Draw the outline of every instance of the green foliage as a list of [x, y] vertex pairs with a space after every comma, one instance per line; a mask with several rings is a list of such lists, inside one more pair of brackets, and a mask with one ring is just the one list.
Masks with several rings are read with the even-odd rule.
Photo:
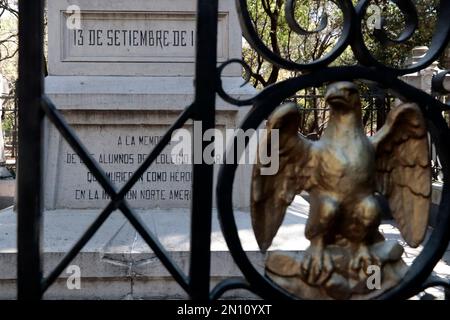
[[[297, 0], [295, 7], [295, 18], [299, 25], [306, 29], [311, 31], [316, 29], [324, 10], [328, 15], [328, 25], [325, 30], [305, 36], [296, 35], [288, 26], [284, 14], [284, 0], [247, 0], [248, 6], [255, 27], [260, 37], [270, 50], [283, 57], [300, 63], [318, 59], [331, 50], [338, 40], [342, 30], [343, 17], [338, 7], [330, 0]], [[412, 38], [403, 44], [389, 47], [382, 46], [367, 27], [367, 14], [361, 26], [366, 44], [374, 57], [384, 64], [400, 67], [410, 62], [412, 48], [419, 46], [429, 46], [435, 28], [438, 12], [439, 0], [415, 0], [416, 6], [419, 13], [419, 26]], [[267, 62], [248, 45], [244, 45], [243, 58], [252, 70], [252, 81], [254, 86], [260, 88], [289, 77], [296, 76], [295, 72], [281, 70]], [[385, 22], [383, 28], [390, 38], [395, 39], [401, 34], [405, 23], [403, 14], [393, 2], [388, 0], [374, 0], [370, 3], [380, 7]], [[352, 53], [348, 47], [345, 52], [332, 65], [349, 65], [357, 63]]]
[[[295, 34], [287, 25], [284, 9], [285, 0], [247, 0], [248, 6], [254, 26], [265, 45], [273, 52], [286, 59], [301, 63], [319, 59], [328, 53], [338, 41], [342, 31], [343, 18], [340, 9], [330, 0], [295, 0], [295, 17], [298, 24], [303, 28], [310, 31], [316, 30], [324, 11], [328, 14], [328, 25], [323, 31], [304, 36]], [[382, 46], [373, 34], [373, 30], [369, 30], [367, 22], [372, 13], [368, 12], [361, 26], [365, 43], [369, 50], [376, 59], [384, 64], [396, 67], [404, 67], [411, 63], [411, 50], [417, 46], [429, 46], [433, 35], [437, 19], [439, 0], [415, 0], [419, 18], [419, 28], [411, 38], [403, 44], [388, 47]], [[300, 131], [306, 135], [320, 136], [328, 120], [328, 112], [323, 100], [324, 87], [304, 89], [291, 99], [300, 105], [301, 120]], [[255, 87], [262, 88], [281, 80], [298, 75], [297, 72], [283, 70], [267, 62], [252, 48], [247, 43], [243, 50], [243, 59], [252, 69], [251, 80]], [[360, 90], [365, 99], [363, 115], [368, 134], [374, 133], [384, 122], [385, 114], [392, 102], [383, 98], [373, 99], [373, 88], [361, 86]], [[397, 39], [405, 27], [405, 19], [401, 11], [391, 0], [372, 0], [370, 4], [378, 6], [381, 10], [384, 22], [383, 29], [391, 39]], [[347, 48], [343, 53], [332, 65], [353, 65], [357, 63], [351, 48]], [[383, 106], [381, 111], [374, 109], [374, 102]], [[353, 0], [354, 5], [359, 1]]]
[[[315, 60], [328, 52], [337, 40], [341, 31], [342, 19], [342, 15], [335, 4], [332, 1], [322, 0], [313, 1], [314, 5], [310, 5], [308, 0], [297, 1], [295, 7], [295, 17], [300, 26], [306, 30], [311, 31], [316, 30], [319, 25], [324, 11], [334, 13], [328, 16], [328, 24], [326, 29], [318, 33], [312, 33], [307, 36], [300, 36], [291, 30], [287, 24], [284, 9], [285, 0], [249, 0], [248, 5], [251, 18], [260, 37], [267, 47], [277, 54], [288, 59], [301, 63], [308, 62]], [[295, 73], [283, 70], [266, 62], [249, 45], [244, 45], [243, 52], [244, 60], [251, 66], [253, 83], [255, 87], [264, 87], [275, 82], [280, 78], [285, 78], [296, 74]]]
[[[382, 46], [373, 36], [371, 32], [367, 30], [367, 26], [363, 25], [363, 28], [366, 44], [376, 59], [385, 64], [396, 67], [402, 67], [410, 62], [411, 54], [412, 49], [417, 46], [429, 46], [433, 35], [437, 19], [439, 0], [415, 0], [418, 13], [419, 21], [419, 28], [411, 38], [403, 44], [388, 47]], [[404, 28], [405, 24], [405, 20], [403, 15], [399, 9], [391, 2], [387, 0], [371, 2], [380, 6], [385, 23], [383, 30], [388, 34], [390, 38], [395, 39], [400, 35]]]
[[[18, 55], [18, 20], [17, 1], [13, 0], [0, 0], [0, 72], [8, 81], [12, 88], [17, 79]], [[10, 106], [9, 100], [6, 107]]]

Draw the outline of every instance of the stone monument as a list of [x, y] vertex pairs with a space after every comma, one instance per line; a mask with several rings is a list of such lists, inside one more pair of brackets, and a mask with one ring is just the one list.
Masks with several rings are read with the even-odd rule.
[[[179, 115], [194, 100], [194, 84], [196, 17], [196, 0], [149, 1], [145, 0], [48, 0], [48, 73], [45, 91], [95, 159], [118, 189], [123, 185]], [[123, 215], [114, 211], [45, 295], [44, 299], [127, 299], [186, 298], [186, 293], [174, 280], [157, 257]], [[43, 255], [45, 275], [57, 265], [109, 201], [99, 184], [52, 124], [45, 120], [45, 139]], [[187, 274], [189, 266], [190, 244], [191, 164], [172, 164], [171, 149], [175, 143], [170, 143], [125, 198], [179, 267]], [[0, 214], [0, 299], [14, 299], [16, 292], [16, 213], [10, 208]], [[233, 0], [221, 0], [219, 4], [218, 47], [218, 63], [241, 56], [241, 34]], [[234, 196], [239, 227], [246, 239], [242, 244], [254, 261], [261, 261], [255, 241], [244, 232], [250, 229], [248, 213], [251, 165], [240, 165]], [[213, 214], [211, 242], [211, 286], [223, 279], [241, 275], [228, 251], [220, 231], [217, 215]], [[255, 95], [255, 90], [250, 86], [242, 86], [241, 66], [229, 65], [224, 71], [222, 79], [225, 91], [236, 98], [245, 99]], [[222, 130], [235, 128], [249, 109], [232, 106], [217, 98], [216, 126]], [[81, 286], [80, 290], [71, 290], [66, 282], [72, 270], [80, 270]], [[195, 131], [194, 122], [188, 121], [184, 129]], [[183, 160], [187, 154], [179, 154]], [[245, 291], [241, 297], [250, 295]]]
[[[87, 0], [49, 0], [48, 5], [48, 76], [46, 80], [46, 92], [112, 181], [118, 187], [123, 186], [185, 107], [193, 101], [193, 80], [195, 64], [196, 1], [153, 1], [135, 0], [131, 1]], [[51, 124], [46, 127], [45, 209], [87, 209], [102, 208], [108, 203], [109, 197], [73, 151]], [[164, 208], [189, 208], [191, 197], [191, 164], [174, 164], [170, 154], [171, 148], [170, 144], [126, 196], [132, 207], [144, 209]], [[233, 0], [220, 1], [218, 27], [218, 63], [223, 62], [231, 58], [240, 58], [242, 40]], [[231, 65], [224, 70], [223, 76], [224, 88], [235, 97], [248, 98], [254, 94], [254, 89], [250, 86], [239, 87], [243, 82], [240, 65]], [[247, 108], [237, 108], [217, 99], [217, 127], [222, 130], [237, 127]], [[246, 209], [249, 205], [249, 172], [243, 167], [235, 194], [236, 207]], [[188, 122], [184, 128], [192, 130], [192, 122]], [[186, 160], [188, 155], [182, 153], [180, 157]]]
[[[194, 99], [194, 85], [197, 0], [148, 1], [144, 0], [48, 0], [48, 73], [45, 91], [88, 150], [117, 188], [122, 187], [181, 113]], [[45, 297], [137, 299], [143, 298], [186, 297], [185, 292], [179, 287], [148, 246], [139, 236], [123, 215], [114, 212], [72, 263], [80, 268], [82, 290], [68, 290], [64, 278], [68, 276], [64, 272]], [[46, 269], [56, 265], [110, 200], [102, 188], [54, 126], [46, 119], [45, 132], [44, 204], [45, 208], [45, 245], [43, 249]], [[182, 164], [173, 164], [172, 152], [175, 142], [166, 147], [126, 196], [127, 201], [137, 212], [145, 223], [184, 272], [188, 272], [189, 260], [192, 169], [187, 153], [179, 154]], [[221, 0], [219, 4], [218, 33], [218, 63], [241, 57], [242, 37], [233, 0]], [[215, 281], [239, 275], [220, 234], [217, 218], [213, 213], [212, 258], [211, 274]], [[254, 88], [248, 85], [241, 87], [243, 82], [240, 65], [232, 64], [223, 70], [222, 82], [227, 93], [238, 99], [247, 99], [255, 94]], [[217, 97], [216, 127], [222, 131], [236, 128], [249, 108], [236, 108]], [[241, 165], [233, 199], [243, 218], [248, 218], [251, 165]], [[5, 268], [0, 274], [0, 284], [5, 283], [4, 297], [10, 297], [14, 291], [11, 280], [15, 278], [14, 270]], [[183, 128], [191, 132], [199, 129], [189, 120]], [[4, 216], [13, 219], [13, 213]]]

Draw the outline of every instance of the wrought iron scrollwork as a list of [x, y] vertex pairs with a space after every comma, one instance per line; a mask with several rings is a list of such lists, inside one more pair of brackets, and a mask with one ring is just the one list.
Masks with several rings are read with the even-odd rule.
[[432, 92], [439, 94], [444, 95], [450, 94], [450, 88], [446, 88], [444, 83], [447, 76], [450, 75], [450, 70], [446, 70], [438, 73], [432, 78]]
[[285, 12], [286, 20], [289, 26], [292, 30], [298, 34], [303, 35], [307, 35], [323, 31], [327, 26], [328, 22], [328, 17], [327, 13], [323, 13], [317, 29], [312, 31], [309, 31], [302, 28], [297, 22], [295, 18], [295, 0], [286, 0], [285, 8]]
[[[299, 90], [309, 87], [317, 87], [332, 81], [355, 80], [361, 79], [377, 82], [389, 88], [407, 101], [414, 101], [418, 103], [430, 124], [430, 131], [433, 141], [435, 141], [440, 159], [443, 159], [443, 171], [446, 182], [450, 175], [449, 168], [450, 150], [445, 146], [445, 141], [450, 138], [447, 125], [440, 113], [446, 106], [428, 94], [397, 79], [387, 78], [383, 72], [377, 71], [362, 67], [338, 67], [326, 69], [326, 72], [321, 71], [283, 81], [263, 90], [255, 99], [254, 107], [243, 122], [240, 128], [244, 130], [257, 128], [287, 96], [292, 95]], [[284, 292], [269, 279], [259, 273], [252, 264], [241, 246], [236, 224], [233, 217], [232, 196], [233, 181], [237, 164], [223, 164], [220, 169], [217, 188], [217, 197], [221, 226], [229, 248], [236, 262], [251, 285], [259, 289], [263, 296], [271, 298], [292, 297]], [[439, 213], [440, 223], [433, 232], [421, 253], [416, 259], [401, 283], [395, 288], [379, 297], [380, 299], [398, 297], [407, 298], [420, 291], [420, 286], [426, 279], [446, 249], [450, 236], [448, 229], [450, 225], [450, 215], [449, 211], [450, 195], [448, 188], [444, 188]], [[229, 150], [233, 149], [237, 139], [236, 137]]]
[[[288, 70], [303, 71], [309, 71], [326, 66], [333, 62], [336, 58], [340, 56], [350, 42], [355, 20], [355, 12], [350, 0], [336, 0], [337, 5], [343, 13], [344, 23], [341, 37], [331, 51], [319, 59], [308, 63], [301, 63], [286, 59], [276, 54], [269, 49], [260, 38], [251, 20], [246, 0], [236, 0], [237, 8], [240, 20], [240, 23], [244, 37], [255, 50], [268, 61], [280, 67]], [[294, 1], [289, 0], [285, 9], [287, 20], [293, 31], [301, 35], [318, 32], [325, 28], [328, 20], [323, 15], [319, 28], [313, 31], [308, 31], [299, 26], [294, 17]]]
[[217, 284], [215, 288], [212, 291], [210, 295], [211, 300], [217, 300], [221, 298], [227, 291], [241, 289], [243, 289], [253, 293], [253, 289], [250, 285], [245, 279], [241, 277], [242, 278], [232, 278], [226, 279]]
[[[359, 28], [356, 29], [356, 35], [352, 42], [352, 49], [359, 63], [366, 66], [380, 69], [398, 76], [416, 72], [429, 66], [443, 53], [450, 38], [450, 25], [447, 20], [450, 13], [450, 3], [446, 1], [441, 1], [439, 7], [438, 14], [439, 14], [435, 31], [432, 38], [430, 48], [424, 57], [414, 65], [404, 68], [394, 68], [386, 65], [378, 61], [371, 53], [364, 41], [361, 29]], [[417, 20], [417, 11], [414, 4], [410, 1], [391, 1], [397, 4], [399, 8], [405, 16], [405, 29], [398, 39], [394, 40], [388, 38], [383, 31], [376, 32], [375, 35], [382, 44], [395, 45], [403, 43], [409, 39], [418, 27]], [[362, 0], [356, 7], [356, 13], [358, 18], [358, 22], [362, 23], [368, 5], [371, 0]]]
[[[449, 107], [426, 93], [398, 79], [399, 75], [418, 71], [430, 65], [444, 50], [450, 39], [450, 1], [444, 0], [440, 2], [438, 21], [429, 52], [416, 64], [403, 69], [386, 66], [373, 57], [364, 43], [360, 25], [369, 1], [361, 0], [355, 8], [350, 0], [334, 0], [344, 17], [341, 36], [332, 50], [317, 60], [307, 63], [291, 61], [272, 52], [259, 37], [251, 20], [246, 0], [235, 0], [244, 36], [251, 46], [270, 62], [284, 69], [298, 71], [304, 75], [282, 81], [266, 88], [250, 99], [239, 100], [226, 93], [222, 86], [220, 78], [223, 69], [231, 63], [239, 63], [249, 72], [249, 68], [240, 60], [230, 60], [217, 68], [217, 36], [218, 0], [198, 0], [196, 62], [195, 101], [184, 110], [127, 183], [119, 191], [114, 187], [98, 164], [92, 158], [62, 115], [44, 93], [44, 80], [42, 66], [44, 35], [44, 0], [29, 1], [20, 0], [19, 48], [19, 144], [20, 148], [18, 186], [18, 299], [40, 299], [64, 269], [107, 219], [115, 209], [119, 209], [151, 248], [180, 286], [195, 300], [217, 299], [228, 290], [246, 289], [265, 298], [289, 299], [293, 297], [255, 269], [242, 247], [233, 213], [232, 189], [238, 160], [221, 166], [217, 182], [217, 203], [222, 230], [231, 253], [245, 278], [227, 280], [220, 283], [210, 293], [210, 249], [212, 210], [213, 165], [204, 163], [193, 166], [193, 188], [191, 235], [191, 250], [189, 275], [185, 274], [124, 199], [127, 192], [154, 161], [168, 143], [172, 132], [189, 120], [203, 121], [203, 133], [215, 127], [215, 95], [236, 106], [254, 105], [239, 128], [244, 130], [257, 128], [284, 100], [300, 90], [336, 81], [366, 80], [378, 83], [394, 92], [403, 100], [417, 103], [428, 121], [428, 129], [442, 164], [444, 183], [438, 214], [439, 223], [430, 235], [422, 251], [397, 287], [376, 298], [408, 298], [430, 285], [449, 286], [445, 282], [426, 282], [434, 267], [446, 250], [450, 237], [450, 150], [448, 146], [450, 131], [441, 113]], [[47, 277], [43, 277], [41, 248], [42, 228], [42, 165], [41, 158], [43, 151], [42, 126], [45, 116], [52, 122], [111, 197], [108, 205]], [[381, 43], [395, 45], [405, 42], [418, 26], [413, 1], [390, 0], [406, 15], [407, 27], [397, 39], [391, 39], [382, 33], [376, 35]], [[301, 35], [318, 32], [326, 27], [327, 17], [323, 16], [318, 28], [312, 31], [305, 30], [294, 19], [295, 0], [288, 0], [285, 10], [289, 25], [293, 31]], [[348, 47], [352, 49], [360, 66], [346, 67], [329, 67]], [[234, 156], [226, 159], [238, 159], [240, 155], [233, 152], [238, 137], [234, 137], [230, 150]], [[435, 89], [443, 89], [438, 85], [445, 75], [440, 74], [435, 80]]]
[[250, 81], [251, 75], [251, 68], [243, 60], [237, 59], [230, 59], [219, 66], [217, 72], [218, 77], [217, 82], [217, 92], [220, 97], [225, 101], [234, 105], [239, 106], [251, 105], [253, 102], [253, 98], [243, 100], [239, 100], [226, 93], [225, 89], [223, 88], [221, 79], [221, 75], [223, 71], [227, 66], [231, 64], [236, 63], [240, 65], [244, 68], [245, 74], [245, 80], [241, 87], [245, 86]]
[[[441, 55], [445, 48], [450, 36], [450, 25], [447, 20], [450, 15], [450, 3], [446, 1], [441, 1], [439, 9], [439, 15], [436, 28], [429, 51], [417, 64], [404, 68], [395, 68], [379, 62], [372, 54], [364, 42], [362, 29], [361, 25], [371, 0], [362, 0], [354, 7], [350, 0], [333, 0], [343, 14], [343, 23], [341, 35], [333, 49], [322, 57], [309, 63], [303, 63], [286, 59], [270, 50], [261, 39], [251, 20], [247, 0], [235, 0], [244, 37], [255, 50], [269, 62], [287, 70], [307, 72], [329, 65], [337, 59], [348, 46], [350, 46], [359, 64], [369, 67], [379, 68], [398, 76], [419, 71], [427, 67]], [[418, 16], [416, 5], [410, 0], [401, 1], [397, 0], [389, 0], [396, 5], [405, 17], [405, 27], [397, 39], [391, 39], [384, 30], [375, 29], [374, 36], [382, 45], [399, 45], [404, 43], [412, 37], [418, 27]], [[285, 0], [285, 10], [286, 22], [293, 32], [303, 36], [324, 30], [327, 25], [327, 14], [323, 15], [317, 29], [312, 31], [306, 30], [299, 25], [295, 19], [295, 0]]]
[[[415, 259], [402, 281], [394, 288], [376, 297], [375, 299], [408, 298], [422, 291], [424, 287], [433, 284], [427, 280], [433, 269], [444, 253], [450, 240], [450, 191], [448, 184], [450, 173], [450, 150], [446, 144], [450, 136], [450, 132], [441, 112], [448, 109], [447, 105], [437, 100], [433, 96], [398, 79], [399, 76], [419, 71], [431, 65], [444, 51], [450, 39], [450, 25], [447, 20], [450, 15], [450, 1], [440, 1], [437, 23], [429, 51], [416, 64], [402, 68], [396, 68], [383, 64], [373, 56], [364, 42], [361, 25], [371, 0], [362, 0], [354, 7], [351, 1], [343, 0], [334, 1], [342, 12], [344, 19], [341, 36], [331, 51], [323, 57], [309, 63], [303, 63], [286, 59], [272, 52], [261, 40], [251, 20], [246, 0], [235, 0], [244, 36], [250, 45], [267, 61], [287, 70], [300, 71], [302, 75], [281, 81], [266, 88], [250, 99], [243, 101], [237, 101], [225, 94], [219, 81], [218, 94], [229, 102], [238, 105], [252, 104], [253, 107], [240, 126], [241, 130], [256, 129], [286, 99], [303, 89], [313, 87], [320, 87], [331, 82], [342, 81], [359, 81], [376, 83], [391, 92], [401, 100], [418, 104], [428, 123], [428, 130], [435, 145], [443, 167], [444, 185], [438, 216], [440, 222], [432, 232], [419, 256]], [[234, 178], [238, 165], [237, 161], [221, 165], [216, 192], [221, 227], [232, 256], [244, 275], [250, 287], [261, 296], [265, 298], [287, 299], [296, 298], [281, 288], [255, 268], [242, 247], [234, 218], [232, 193]], [[391, 46], [403, 44], [412, 37], [418, 27], [418, 13], [413, 1], [390, 0], [395, 4], [405, 17], [405, 27], [397, 39], [392, 39], [382, 30], [374, 32], [374, 36], [382, 46]], [[295, 0], [285, 0], [285, 14], [288, 26], [297, 34], [306, 35], [323, 30], [327, 24], [327, 16], [323, 15], [317, 29], [312, 31], [305, 30], [296, 22], [294, 14]], [[348, 46], [352, 50], [359, 65], [351, 67], [329, 67]], [[443, 80], [448, 72], [436, 76], [433, 82], [436, 90], [444, 93]], [[216, 291], [222, 291], [241, 286], [244, 282], [219, 286]], [[237, 159], [241, 156], [234, 153], [238, 137], [234, 137], [228, 151]], [[219, 76], [226, 63], [218, 71]], [[439, 281], [438, 285], [449, 285]]]
[[[405, 42], [411, 38], [414, 34], [418, 27], [419, 22], [417, 10], [413, 2], [409, 0], [405, 1], [391, 0], [391, 2], [395, 3], [403, 14], [405, 18], [405, 26], [403, 31], [397, 39], [391, 39], [386, 33], [383, 29], [374, 28], [374, 35], [382, 45], [388, 46], [389, 45], [397, 45]], [[357, 8], [357, 10], [360, 14], [357, 15], [361, 18], [363, 18], [362, 12], [364, 13], [371, 0], [365, 0], [360, 3], [359, 11]]]

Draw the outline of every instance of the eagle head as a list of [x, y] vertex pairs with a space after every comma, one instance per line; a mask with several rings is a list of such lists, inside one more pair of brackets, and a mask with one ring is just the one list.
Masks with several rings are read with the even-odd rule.
[[348, 111], [346, 112], [355, 111], [359, 111], [361, 107], [361, 103], [358, 89], [354, 83], [350, 82], [336, 82], [329, 85], [325, 97], [325, 101], [329, 104], [332, 109], [339, 111]]

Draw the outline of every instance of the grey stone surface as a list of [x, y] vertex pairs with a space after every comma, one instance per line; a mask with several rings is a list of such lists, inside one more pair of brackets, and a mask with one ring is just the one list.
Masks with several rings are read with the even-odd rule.
[[[443, 70], [439, 68], [439, 64], [438, 61], [435, 61], [427, 68], [415, 73], [405, 75], [401, 77], [403, 81], [413, 86], [423, 90], [429, 93], [431, 92], [431, 82], [434, 75], [435, 74]], [[427, 53], [429, 49], [427, 46], [419, 46], [413, 48], [412, 52], [411, 63], [414, 64], [418, 63]], [[450, 75], [447, 75], [444, 81], [444, 87], [450, 89]]]
[[[127, 1], [111, 0], [49, 0], [48, 5], [49, 49], [49, 75], [114, 75], [190, 76], [194, 75], [196, 16], [196, 1], [175, 0], [162, 1], [131, 0]], [[219, 4], [218, 37], [218, 62], [241, 56], [241, 34], [233, 0], [221, 0]], [[240, 76], [241, 71], [239, 66], [231, 66], [225, 71], [226, 75]], [[75, 11], [73, 5], [78, 6], [80, 12]], [[80, 23], [75, 22], [79, 16]]]
[[433, 204], [439, 205], [441, 201], [442, 197], [443, 183], [439, 182], [434, 182], [432, 188], [432, 200]]
[[[193, 77], [183, 76], [178, 77], [144, 76], [82, 76], [50, 76], [46, 78], [46, 93], [52, 95], [52, 101], [62, 110], [161, 110], [161, 108], [178, 111], [183, 109], [193, 102], [194, 86]], [[255, 89], [249, 85], [241, 86], [243, 78], [224, 76], [222, 80], [224, 90], [235, 98], [245, 99], [255, 94]], [[230, 105], [217, 96], [217, 105], [219, 110], [239, 111], [239, 109]]]
[[[110, 178], [117, 188], [122, 187], [148, 155], [181, 111], [164, 110], [150, 111], [118, 111], [78, 110], [76, 111], [63, 111], [64, 116], [73, 127], [79, 138], [86, 146], [89, 152]], [[70, 208], [99, 208], [106, 205], [109, 198], [68, 144], [51, 124], [46, 126], [46, 140], [47, 148], [45, 166], [45, 205], [47, 209]], [[126, 197], [134, 208], [190, 208], [192, 174], [192, 169], [189, 163], [180, 165], [171, 163], [171, 152], [176, 143], [172, 143], [165, 148]], [[243, 165], [238, 168], [236, 188], [233, 197], [238, 208], [247, 208], [249, 203], [250, 177], [251, 166]], [[217, 128], [222, 131], [236, 128], [239, 114], [236, 110], [221, 110], [217, 116]], [[192, 132], [192, 121], [189, 121], [184, 128]], [[191, 160], [190, 156], [185, 152], [183, 160]], [[217, 175], [218, 164], [214, 170]], [[218, 154], [222, 153], [219, 149]]]
[[[192, 45], [195, 26], [196, 0], [155, 1], [135, 0], [125, 2], [103, 0], [87, 1], [53, 0], [48, 2], [49, 30], [49, 75], [46, 79], [46, 92], [88, 150], [117, 188], [122, 187], [181, 113], [194, 99], [194, 53]], [[109, 198], [54, 127], [47, 122], [45, 128], [46, 157], [45, 162], [45, 209], [93, 209], [105, 206]], [[167, 208], [190, 208], [192, 171], [189, 164], [177, 165], [171, 163], [171, 145], [167, 147], [127, 195], [127, 199], [134, 208], [150, 209]], [[242, 38], [233, 0], [226, 0], [219, 3], [218, 62], [241, 57]], [[255, 94], [255, 90], [248, 84], [242, 87], [241, 67], [235, 63], [224, 69], [222, 81], [224, 90], [237, 99], [247, 99]], [[239, 108], [217, 98], [217, 128], [223, 131], [237, 128], [249, 107]], [[234, 193], [234, 201], [238, 208], [249, 209], [250, 167], [241, 165], [236, 173], [237, 187]], [[162, 45], [149, 45], [150, 33], [163, 35]], [[185, 46], [175, 41], [174, 36], [186, 36]], [[191, 131], [192, 125], [191, 120], [184, 128]], [[181, 159], [191, 158], [184, 151]], [[66, 22], [76, 22], [79, 17], [80, 25], [72, 24]], [[141, 39], [141, 34], [145, 34], [147, 38]], [[82, 11], [70, 11], [78, 8], [74, 4]], [[222, 154], [222, 150], [217, 150], [217, 154]]]
[[434, 184], [433, 182], [432, 193], [432, 202], [430, 210], [429, 224], [433, 227], [437, 226], [439, 220], [438, 216], [439, 212], [439, 206], [441, 202], [442, 196], [443, 183], [439, 182], [435, 182]]
[[[70, 274], [63, 273], [58, 281], [46, 295], [47, 299], [140, 299], [163, 298], [183, 298], [186, 294], [173, 280], [154, 254], [119, 212], [114, 212], [71, 264], [80, 266], [82, 279], [81, 290], [67, 290], [66, 281]], [[43, 253], [45, 274], [57, 264], [100, 212], [93, 210], [58, 210], [44, 212], [44, 248]], [[140, 211], [138, 213], [172, 258], [184, 272], [188, 272], [189, 260], [190, 219], [188, 210], [178, 210], [162, 210]], [[16, 259], [16, 215], [11, 208], [0, 212], [0, 298], [11, 299], [15, 297]], [[269, 251], [291, 252], [298, 255], [310, 245], [303, 235], [309, 204], [299, 196], [288, 210], [288, 214]], [[211, 282], [213, 286], [223, 279], [241, 275], [228, 250], [220, 228], [216, 211], [213, 220], [211, 268]], [[235, 215], [242, 246], [257, 270], [263, 271], [265, 257], [258, 249], [251, 226], [249, 213], [236, 210]], [[391, 223], [383, 223], [379, 228], [387, 239], [397, 241], [403, 246], [405, 251], [402, 257], [409, 266], [424, 248], [411, 249], [404, 243], [397, 228]], [[435, 275], [450, 279], [449, 250], [444, 257], [434, 268]], [[230, 291], [227, 297], [256, 298], [251, 294], [245, 291]], [[443, 292], [439, 287], [426, 290], [439, 298], [443, 298]]]
[[2, 165], [0, 165], [0, 179], [3, 179], [12, 178], [12, 176], [8, 169]]
[[[66, 279], [70, 274], [63, 273], [54, 288], [47, 293], [46, 298], [122, 299], [159, 298], [163, 297], [178, 298], [186, 296], [147, 245], [119, 212], [114, 212], [71, 264], [80, 266], [82, 277], [82, 290], [67, 290]], [[44, 212], [44, 269], [46, 274], [59, 262], [83, 232], [94, 220], [100, 212], [93, 210], [57, 210]], [[190, 219], [188, 210], [156, 210], [138, 212], [148, 228], [156, 236], [172, 258], [184, 272], [188, 272], [189, 258]], [[0, 212], [0, 298], [15, 298], [16, 261], [16, 213], [10, 208]], [[216, 212], [214, 212], [212, 237], [211, 280], [213, 286], [225, 278], [242, 275], [234, 263], [221, 232]], [[264, 255], [259, 252], [251, 227], [250, 217], [247, 212], [237, 211], [235, 214], [243, 247], [254, 264], [259, 270], [263, 270]], [[293, 231], [292, 225], [280, 231], [273, 249], [303, 250], [308, 243], [302, 239], [302, 234]], [[297, 213], [293, 210], [287, 217], [287, 223], [291, 225], [296, 219]], [[255, 297], [251, 294], [242, 291], [239, 297]], [[290, 239], [288, 246], [281, 244], [283, 240]], [[237, 292], [229, 292], [228, 297], [235, 297]]]
[[0, 210], [8, 207], [13, 205], [14, 204], [15, 194], [15, 179], [0, 179]]

